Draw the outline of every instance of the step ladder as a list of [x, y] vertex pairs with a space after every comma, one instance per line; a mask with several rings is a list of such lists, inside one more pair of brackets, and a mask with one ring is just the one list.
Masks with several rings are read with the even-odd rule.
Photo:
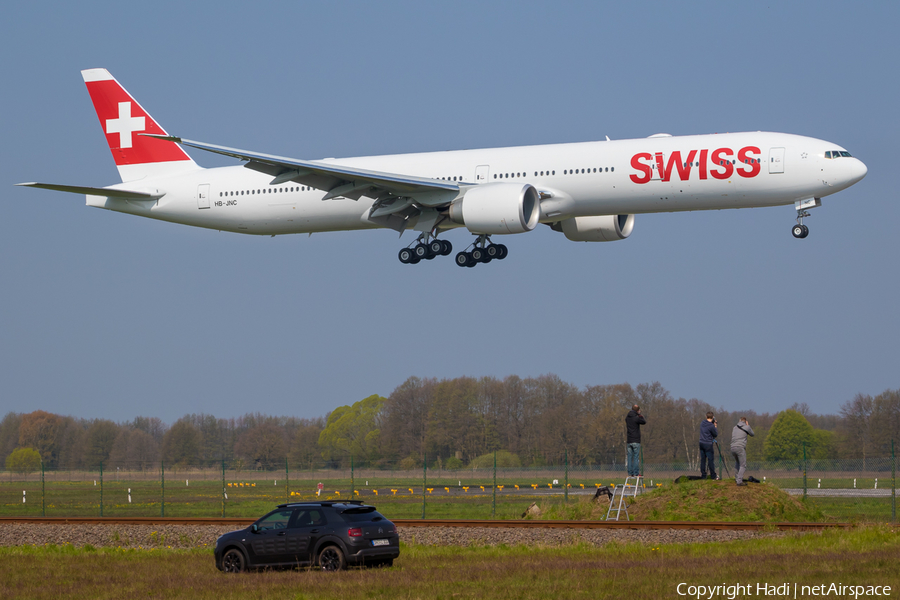
[[627, 477], [623, 485], [614, 486], [606, 518], [607, 521], [612, 520], [619, 521], [620, 515], [624, 511], [626, 520], [630, 520], [628, 514], [626, 497], [635, 497], [643, 491], [643, 476], [637, 476], [635, 477]]

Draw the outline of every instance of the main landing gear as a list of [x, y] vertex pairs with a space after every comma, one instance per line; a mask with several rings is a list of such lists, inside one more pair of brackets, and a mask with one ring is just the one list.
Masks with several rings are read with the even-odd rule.
[[495, 244], [491, 243], [489, 235], [479, 235], [473, 244], [471, 250], [460, 252], [455, 257], [456, 264], [461, 267], [473, 267], [479, 263], [487, 263], [494, 259], [501, 260], [505, 258], [508, 254], [508, 250], [506, 246], [502, 244]]
[[430, 234], [423, 234], [419, 236], [414, 244], [408, 247], [401, 249], [398, 256], [401, 263], [406, 264], [415, 264], [422, 260], [430, 260], [437, 256], [444, 256], [449, 255], [452, 251], [452, 244], [446, 240], [440, 240]]

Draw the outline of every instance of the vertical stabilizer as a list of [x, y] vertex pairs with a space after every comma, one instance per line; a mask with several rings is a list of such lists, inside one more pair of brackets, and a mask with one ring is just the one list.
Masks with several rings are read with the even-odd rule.
[[115, 79], [106, 69], [89, 69], [81, 72], [122, 180], [126, 182], [144, 178], [171, 174], [200, 168], [177, 143], [138, 135], [144, 133], [167, 135], [165, 131]]

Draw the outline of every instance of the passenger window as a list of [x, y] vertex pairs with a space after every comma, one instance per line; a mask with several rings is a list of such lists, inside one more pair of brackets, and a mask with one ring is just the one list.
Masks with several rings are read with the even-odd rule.
[[286, 529], [293, 511], [294, 510], [282, 510], [269, 515], [257, 522], [258, 529], [261, 531], [281, 529]]

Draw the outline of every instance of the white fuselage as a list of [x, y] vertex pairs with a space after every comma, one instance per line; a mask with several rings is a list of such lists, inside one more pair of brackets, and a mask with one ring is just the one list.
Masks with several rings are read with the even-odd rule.
[[[751, 132], [741, 133], [639, 139], [334, 159], [321, 162], [368, 170], [477, 184], [512, 182], [529, 183], [542, 193], [541, 222], [556, 222], [572, 217], [756, 207], [784, 205], [833, 194], [860, 180], [867, 171], [862, 162], [849, 156], [826, 160], [826, 152], [842, 150], [841, 146], [813, 138], [781, 133]], [[129, 200], [88, 195], [87, 205], [205, 228], [259, 235], [273, 235], [376, 228], [366, 217], [374, 201], [366, 196], [356, 200], [341, 197], [323, 201], [326, 192], [293, 182], [271, 185], [272, 177], [240, 166], [189, 170], [177, 174], [128, 182], [111, 188], [156, 190], [164, 195], [155, 200]]]

